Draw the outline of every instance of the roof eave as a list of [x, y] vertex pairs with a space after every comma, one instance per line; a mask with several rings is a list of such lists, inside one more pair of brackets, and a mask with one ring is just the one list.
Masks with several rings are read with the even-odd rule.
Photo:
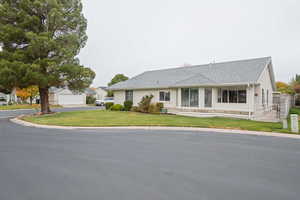
[[198, 87], [219, 87], [226, 86], [224, 87], [235, 86], [242, 86], [253, 85], [257, 85], [260, 83], [254, 82], [239, 82], [237, 83], [229, 83], [211, 84], [206, 84], [188, 85], [181, 85], [171, 86], [153, 87], [135, 88], [129, 88], [131, 87], [125, 88], [119, 88], [109, 89], [112, 91], [116, 91], [133, 90], [143, 90], [160, 89], [170, 89], [181, 88]]

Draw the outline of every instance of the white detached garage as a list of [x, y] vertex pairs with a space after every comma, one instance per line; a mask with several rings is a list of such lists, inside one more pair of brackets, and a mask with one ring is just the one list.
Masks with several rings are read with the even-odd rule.
[[86, 103], [86, 95], [83, 93], [75, 93], [70, 90], [66, 88], [50, 88], [49, 91], [49, 103], [52, 105], [85, 105]]

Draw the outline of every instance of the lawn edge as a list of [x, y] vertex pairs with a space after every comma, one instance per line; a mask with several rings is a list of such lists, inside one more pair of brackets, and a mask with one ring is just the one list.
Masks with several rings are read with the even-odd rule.
[[288, 133], [267, 132], [257, 131], [242, 130], [224, 129], [211, 128], [189, 127], [185, 127], [151, 126], [123, 126], [101, 127], [83, 127], [65, 126], [45, 125], [37, 124], [20, 119], [25, 116], [23, 115], [10, 119], [10, 121], [16, 124], [28, 127], [51, 129], [73, 130], [79, 129], [106, 130], [112, 129], [135, 130], [163, 130], [184, 131], [193, 131], [204, 132], [225, 133], [235, 133], [243, 135], [269, 136], [287, 138], [300, 139], [300, 135]]

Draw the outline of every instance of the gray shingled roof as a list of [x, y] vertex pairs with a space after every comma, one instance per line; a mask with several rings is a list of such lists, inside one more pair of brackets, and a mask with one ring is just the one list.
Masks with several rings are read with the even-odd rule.
[[96, 95], [96, 91], [95, 91], [91, 88], [86, 88], [84, 93], [87, 95]]
[[232, 84], [234, 85], [239, 84], [256, 83], [264, 69], [271, 61], [271, 57], [263, 57], [265, 58], [260, 58], [227, 62], [209, 64], [175, 68], [151, 71], [148, 71], [134, 77], [126, 81], [118, 83], [108, 88], [108, 89], [113, 90], [140, 89], [163, 88], [188, 87], [189, 86], [214, 85], [228, 84]]
[[97, 88], [100, 88], [106, 91], [108, 87], [104, 86], [101, 86]]

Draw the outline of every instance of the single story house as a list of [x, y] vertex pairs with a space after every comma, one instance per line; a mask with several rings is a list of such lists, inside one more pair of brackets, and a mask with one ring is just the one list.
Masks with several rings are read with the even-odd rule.
[[17, 102], [17, 98], [18, 99], [16, 95], [16, 89], [14, 88], [10, 94], [1, 93], [0, 91], [0, 98], [3, 100], [1, 101], [5, 100], [7, 104], [8, 103], [11, 101], [12, 102]]
[[75, 93], [70, 90], [67, 88], [57, 88], [51, 87], [49, 90], [49, 103], [52, 105], [64, 105], [62, 106], [69, 105], [86, 105], [86, 95], [83, 93]]
[[97, 99], [98, 100], [103, 100], [107, 95], [107, 87], [105, 87], [101, 86], [103, 87], [93, 88], [87, 88], [85, 91], [86, 96], [91, 96]]
[[108, 94], [107, 89], [107, 87], [102, 86], [97, 88], [96, 89], [96, 99], [99, 100], [104, 100], [104, 99], [107, 95]]
[[272, 110], [273, 100], [272, 95], [276, 90], [272, 61], [271, 57], [260, 58], [234, 61], [192, 66], [181, 67], [165, 69], [161, 70], [147, 71], [126, 81], [118, 83], [108, 88], [114, 92], [115, 104], [122, 104], [127, 100], [132, 100], [134, 105], [138, 105], [143, 96], [152, 94], [154, 97], [152, 102], [162, 102], [169, 111], [174, 110], [182, 112], [191, 112], [208, 113], [240, 115], [246, 116], [246, 118], [252, 119], [257, 116], [263, 115]]
[[9, 97], [8, 99], [8, 95], [5, 94], [0, 92], [0, 106], [4, 104], [5, 106], [8, 102]]

